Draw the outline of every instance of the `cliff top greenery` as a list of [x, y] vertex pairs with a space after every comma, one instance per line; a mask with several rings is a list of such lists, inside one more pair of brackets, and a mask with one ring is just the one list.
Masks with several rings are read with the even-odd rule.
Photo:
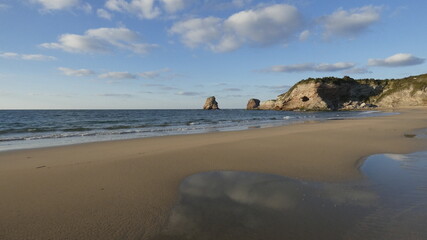
[[399, 79], [354, 79], [348, 76], [344, 76], [343, 78], [332, 77], [314, 78], [310, 78], [302, 80], [297, 83], [289, 89], [286, 93], [279, 95], [279, 97], [286, 97], [286, 95], [291, 93], [298, 85], [312, 83], [317, 83], [339, 86], [344, 84], [346, 85], [350, 84], [359, 85], [357, 84], [369, 85], [373, 87], [379, 87], [383, 90], [381, 94], [377, 96], [375, 100], [379, 100], [379, 99], [396, 92], [407, 89], [412, 89], [412, 93], [414, 93], [418, 90], [427, 88], [427, 74], [423, 74], [421, 75], [411, 76]]

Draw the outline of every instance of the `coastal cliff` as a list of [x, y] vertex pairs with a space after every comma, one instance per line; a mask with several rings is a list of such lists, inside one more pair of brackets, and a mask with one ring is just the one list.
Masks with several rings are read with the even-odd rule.
[[285, 93], [278, 96], [275, 103], [261, 109], [290, 110], [311, 110], [315, 111], [332, 110], [351, 110], [375, 108], [388, 109], [406, 106], [422, 106], [427, 105], [427, 74], [413, 76], [401, 79], [388, 79], [384, 80], [366, 79], [356, 80], [347, 76], [343, 78], [328, 77], [324, 78], [311, 78], [301, 81], [296, 84]]

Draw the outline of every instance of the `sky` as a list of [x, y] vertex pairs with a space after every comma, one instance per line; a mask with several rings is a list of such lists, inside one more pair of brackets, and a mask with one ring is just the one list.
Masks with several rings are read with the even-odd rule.
[[291, 0], [285, 1], [225, 0], [0, 0], [0, 109], [198, 109], [202, 107], [206, 98], [210, 96], [216, 96], [220, 108], [244, 108], [250, 98], [265, 100], [274, 99], [298, 81], [311, 77], [348, 76], [355, 78], [396, 78], [427, 73], [427, 46], [426, 16], [427, 1], [367, 0]]

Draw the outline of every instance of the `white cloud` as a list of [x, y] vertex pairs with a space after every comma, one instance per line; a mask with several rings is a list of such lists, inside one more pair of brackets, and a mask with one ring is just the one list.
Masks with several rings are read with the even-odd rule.
[[188, 0], [107, 0], [104, 7], [110, 10], [123, 13], [129, 13], [137, 16], [142, 19], [152, 19], [156, 18], [160, 16], [164, 13], [175, 13], [184, 9], [187, 5]]
[[189, 96], [195, 96], [201, 94], [197, 92], [193, 92], [187, 91], [189, 92], [185, 91], [179, 91], [181, 92], [177, 92], [176, 95]]
[[364, 67], [360, 68], [352, 68], [345, 71], [343, 72], [346, 74], [367, 74], [374, 73], [368, 69]]
[[155, 0], [131, 0], [130, 2], [123, 0], [108, 0], [105, 4], [106, 8], [112, 11], [116, 11], [124, 13], [131, 13], [137, 15], [139, 18], [144, 19], [151, 19], [155, 18], [159, 16], [161, 12], [159, 7], [155, 5]]
[[371, 66], [396, 67], [405, 66], [417, 65], [421, 64], [425, 62], [425, 59], [413, 56], [412, 54], [404, 53], [399, 53], [384, 59], [369, 59], [368, 61], [368, 65]]
[[309, 38], [311, 34], [309, 30], [304, 30], [306, 31], [301, 32], [299, 36], [299, 40], [301, 41], [305, 41]]
[[181, 10], [185, 8], [186, 4], [186, 1], [184, 0], [161, 0], [161, 1], [164, 5], [165, 10], [170, 13], [174, 13]]
[[170, 69], [166, 68], [162, 69], [154, 71], [149, 71], [143, 72], [138, 74], [140, 77], [149, 79], [153, 79], [157, 78], [161, 76], [161, 74], [168, 72], [170, 72]]
[[88, 13], [88, 14], [92, 12], [92, 7], [89, 3], [85, 3], [80, 6], [80, 7], [84, 12]]
[[302, 25], [301, 15], [296, 8], [292, 6], [284, 4], [277, 4], [256, 9], [238, 12], [225, 19], [213, 17], [199, 18], [195, 18], [178, 22], [171, 27], [170, 33], [179, 35], [184, 44], [192, 48], [200, 46], [205, 46], [214, 51], [219, 52], [225, 52], [234, 50], [245, 44], [262, 46], [288, 42], [287, 41], [295, 35]]
[[5, 53], [0, 53], [0, 57], [5, 58], [12, 59], [16, 59], [20, 58], [20, 54], [11, 52], [3, 52]]
[[263, 45], [267, 45], [280, 42], [283, 42], [295, 33], [295, 31], [299, 29], [302, 23], [300, 14], [296, 8], [292, 6], [284, 4], [279, 4], [253, 10], [242, 11], [231, 16], [225, 21], [225, 26], [232, 29], [233, 32], [243, 41], [247, 41]]
[[170, 30], [171, 33], [175, 34], [179, 34], [183, 43], [189, 47], [194, 48], [202, 44], [207, 43], [214, 42], [218, 41], [222, 34], [222, 21], [220, 18], [210, 17], [205, 18], [196, 18], [183, 21], [174, 24]]
[[39, 54], [23, 54], [25, 55], [21, 55], [21, 57], [23, 60], [27, 60], [42, 61], [49, 61], [56, 60], [56, 58], [52, 56], [48, 56]]
[[110, 20], [112, 19], [112, 14], [104, 9], [97, 9], [97, 15], [98, 17]]
[[79, 8], [87, 12], [90, 12], [92, 8], [90, 4], [86, 3], [82, 3], [81, 0], [30, 0], [30, 2], [41, 5], [44, 8], [42, 9], [47, 11], [56, 10], [62, 10], [74, 8]]
[[353, 38], [365, 31], [373, 24], [380, 20], [380, 15], [381, 7], [373, 6], [364, 6], [364, 7], [352, 9], [348, 11], [341, 9], [339, 9], [330, 15], [326, 16], [321, 19], [325, 30], [324, 35], [327, 39], [333, 36], [338, 36], [350, 38]]
[[277, 65], [263, 71], [272, 72], [307, 72], [311, 71], [318, 72], [332, 72], [344, 70], [349, 69], [354, 67], [355, 65], [354, 63], [344, 62], [339, 62], [331, 64], [323, 63], [319, 64], [307, 63], [302, 64], [284, 65]]
[[2, 3], [0, 3], [0, 12], [1, 10], [5, 10], [9, 8], [10, 8], [10, 6], [6, 4]]
[[321, 72], [330, 72], [339, 71], [352, 68], [356, 65], [354, 63], [344, 62], [337, 62], [339, 63], [329, 64], [321, 64], [315, 65], [314, 71]]
[[92, 70], [86, 69], [72, 69], [63, 67], [59, 67], [58, 70], [60, 70], [64, 75], [71, 76], [75, 76], [79, 77], [88, 76], [95, 74]]
[[83, 35], [71, 34], [64, 34], [59, 37], [58, 42], [41, 44], [42, 47], [52, 49], [60, 49], [68, 52], [79, 53], [103, 53], [110, 52], [115, 48], [122, 50], [127, 50], [139, 54], [145, 54], [152, 48], [156, 47], [158, 45], [142, 43], [141, 44], [139, 35], [135, 32], [123, 27], [118, 28], [108, 28], [88, 29]]
[[126, 72], [106, 72], [108, 73], [101, 74], [100, 73], [99, 78], [106, 79], [122, 80], [125, 79], [136, 79], [137, 77], [136, 75]]
[[11, 59], [27, 60], [36, 61], [52, 61], [57, 59], [56, 57], [43, 55], [39, 54], [20, 54], [12, 52], [3, 52], [5, 53], [0, 53], [0, 57], [2, 58]]

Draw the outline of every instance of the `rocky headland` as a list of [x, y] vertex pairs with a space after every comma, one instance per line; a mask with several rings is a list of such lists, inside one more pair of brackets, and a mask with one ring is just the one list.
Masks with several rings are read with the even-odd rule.
[[250, 109], [271, 110], [307, 110], [314, 111], [337, 110], [352, 110], [378, 108], [383, 109], [389, 109], [407, 106], [423, 106], [427, 105], [427, 74], [412, 76], [400, 79], [387, 79], [383, 80], [369, 79], [361, 79], [357, 80], [347, 76], [342, 78], [331, 77], [319, 78], [311, 78], [298, 82], [285, 93], [278, 96], [276, 100], [272, 100], [260, 102], [258, 106]]

